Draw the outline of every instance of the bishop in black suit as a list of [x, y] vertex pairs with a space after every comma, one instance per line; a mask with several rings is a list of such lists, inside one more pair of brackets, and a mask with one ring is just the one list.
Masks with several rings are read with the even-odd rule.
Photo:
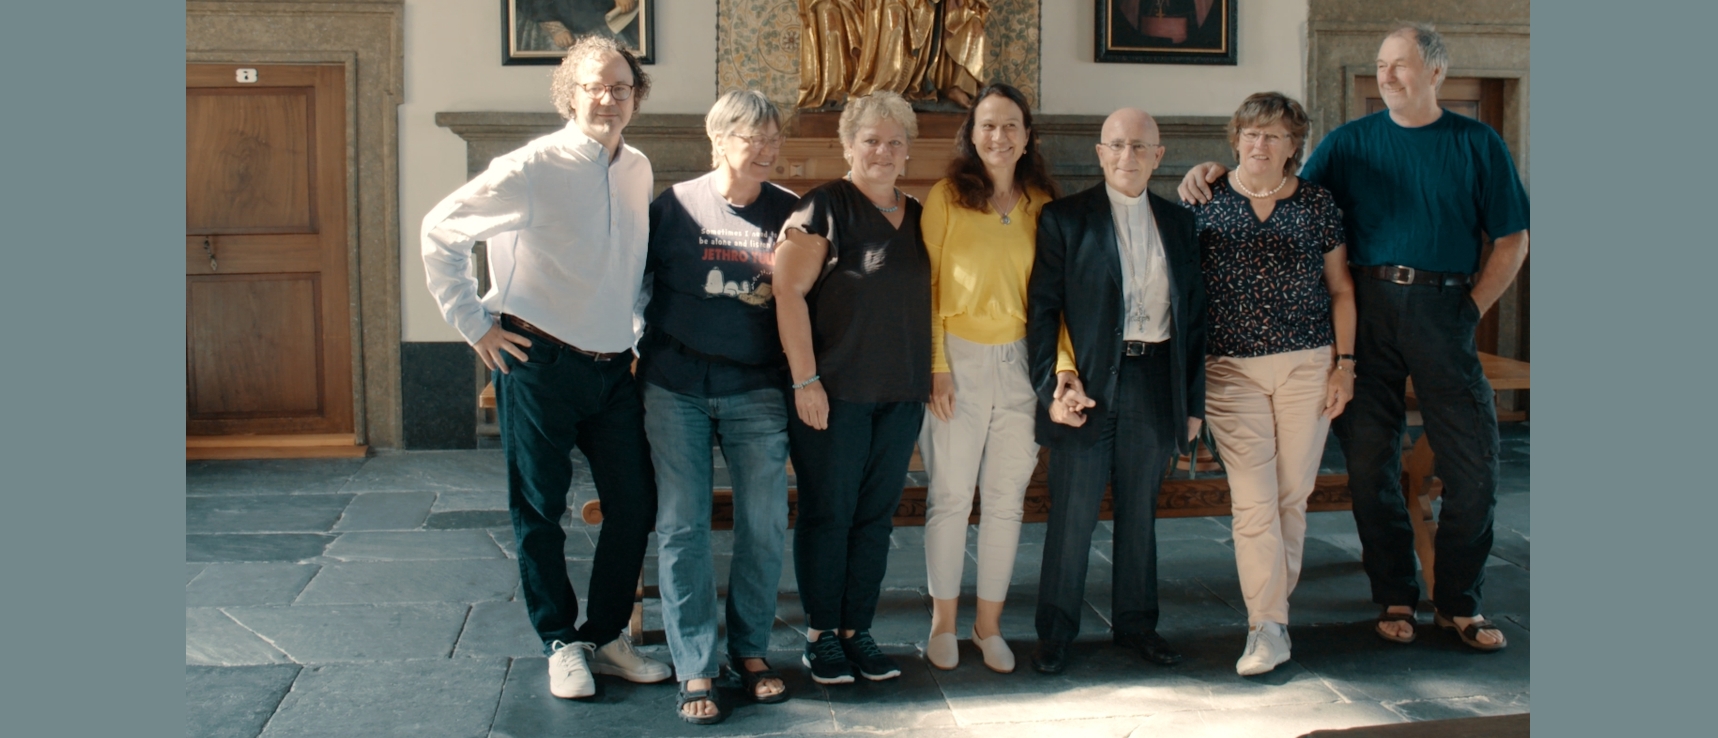
[[[1031, 376], [1039, 397], [1037, 441], [1051, 450], [1049, 466], [1050, 516], [1042, 565], [1036, 622], [1039, 644], [1032, 663], [1040, 672], [1057, 673], [1065, 667], [1067, 645], [1078, 634], [1091, 540], [1106, 486], [1113, 486], [1114, 511], [1112, 616], [1115, 642], [1162, 666], [1182, 659], [1156, 632], [1158, 617], [1155, 517], [1157, 494], [1173, 453], [1186, 452], [1204, 417], [1205, 295], [1193, 214], [1145, 190], [1164, 153], [1156, 122], [1142, 110], [1122, 109], [1106, 119], [1097, 148], [1105, 183], [1045, 205], [1039, 220], [1035, 260], [1029, 283], [1027, 338]], [[1059, 345], [1059, 331], [1065, 325], [1069, 342]]]

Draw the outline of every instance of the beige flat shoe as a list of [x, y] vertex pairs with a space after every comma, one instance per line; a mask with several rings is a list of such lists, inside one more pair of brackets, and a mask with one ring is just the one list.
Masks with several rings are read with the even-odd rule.
[[926, 659], [934, 666], [943, 670], [951, 670], [957, 667], [959, 662], [958, 647], [958, 638], [952, 633], [932, 634], [926, 648]]
[[1016, 661], [1013, 653], [1002, 636], [996, 635], [981, 639], [974, 634], [972, 642], [982, 652], [985, 665], [992, 670], [1001, 673], [1011, 673], [1016, 668]]

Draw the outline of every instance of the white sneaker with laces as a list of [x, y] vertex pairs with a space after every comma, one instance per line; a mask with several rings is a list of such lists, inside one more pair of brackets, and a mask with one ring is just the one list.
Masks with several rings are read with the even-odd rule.
[[668, 665], [638, 653], [634, 648], [627, 634], [622, 633], [609, 643], [595, 650], [591, 660], [591, 669], [594, 673], [615, 676], [637, 683], [655, 683], [669, 679], [672, 675], [672, 670]]
[[1272, 622], [1266, 622], [1250, 628], [1245, 651], [1236, 664], [1237, 674], [1244, 676], [1253, 676], [1270, 672], [1277, 666], [1289, 660], [1291, 644], [1285, 625]]
[[555, 652], [548, 659], [550, 693], [556, 697], [564, 699], [575, 699], [593, 696], [595, 692], [594, 678], [587, 662], [589, 656], [594, 649], [594, 645], [586, 642], [565, 643], [557, 640], [551, 644]]

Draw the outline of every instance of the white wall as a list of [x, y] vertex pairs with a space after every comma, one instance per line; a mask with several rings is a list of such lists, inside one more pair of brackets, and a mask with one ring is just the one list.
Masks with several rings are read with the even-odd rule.
[[[548, 91], [551, 66], [501, 66], [500, 4], [491, 0], [405, 0], [405, 97], [399, 109], [402, 338], [406, 341], [459, 341], [461, 337], [444, 321], [427, 290], [419, 243], [421, 219], [439, 200], [466, 181], [465, 141], [433, 121], [437, 111], [552, 111]], [[716, 9], [715, 0], [657, 0], [655, 65], [645, 67], [654, 87], [642, 110], [655, 113], [704, 113], [716, 98]]]
[[1041, 106], [1046, 114], [1106, 114], [1123, 105], [1140, 107], [1155, 115], [1229, 115], [1249, 93], [1275, 90], [1304, 101], [1304, 54], [1308, 0], [1239, 0], [1237, 14], [1238, 66], [1222, 66], [1095, 63], [1094, 58], [1095, 3], [1090, 0], [1043, 0], [1041, 27]]
[[[402, 336], [405, 341], [456, 341], [461, 339], [443, 320], [426, 287], [419, 247], [419, 225], [427, 210], [466, 180], [464, 141], [434, 123], [434, 114], [447, 111], [549, 111], [549, 66], [501, 66], [499, 3], [474, 0], [405, 0], [405, 96], [399, 111], [402, 296]], [[1093, 61], [1094, 2], [1090, 0], [1042, 0], [1042, 112], [1066, 114], [1105, 114], [1124, 105], [1140, 106], [1157, 115], [1228, 115], [1246, 95], [1265, 89], [1304, 98], [1304, 45], [1308, 0], [1240, 0], [1238, 16], [1239, 66], [1098, 64]], [[716, 97], [716, 0], [656, 0], [656, 64], [648, 68], [654, 89], [643, 110], [660, 113], [704, 113]]]

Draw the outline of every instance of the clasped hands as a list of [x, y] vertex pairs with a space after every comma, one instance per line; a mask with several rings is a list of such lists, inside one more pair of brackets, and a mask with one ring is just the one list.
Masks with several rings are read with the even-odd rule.
[[[1050, 419], [1054, 422], [1074, 427], [1081, 427], [1087, 420], [1085, 411], [1095, 406], [1096, 402], [1084, 393], [1083, 386], [1074, 371], [1063, 371], [1056, 374], [1057, 383], [1049, 408]], [[1196, 438], [1202, 425], [1202, 418], [1188, 418], [1188, 439]]]

